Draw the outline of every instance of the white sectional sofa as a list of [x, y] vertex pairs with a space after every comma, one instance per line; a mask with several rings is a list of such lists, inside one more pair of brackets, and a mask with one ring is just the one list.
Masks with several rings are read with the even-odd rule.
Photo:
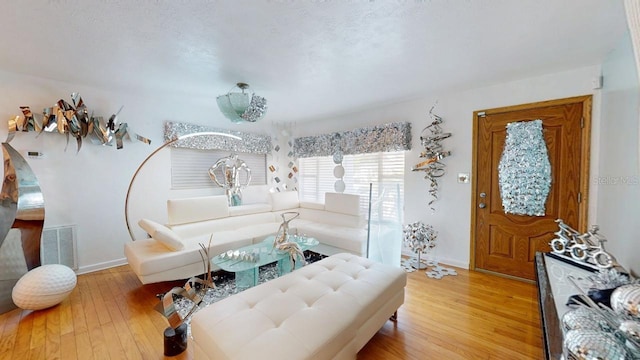
[[144, 219], [139, 223], [151, 237], [126, 243], [124, 247], [124, 252], [130, 266], [143, 284], [164, 281], [186, 279], [204, 272], [200, 244], [207, 246], [211, 237], [211, 254], [216, 255], [225, 251], [262, 241], [268, 236], [276, 233], [282, 221], [281, 213], [291, 211], [297, 212], [301, 215], [290, 223], [290, 233], [304, 234], [318, 239], [320, 243], [313, 251], [326, 255], [344, 252], [366, 257], [367, 235], [365, 216], [361, 215], [359, 207], [360, 199], [358, 195], [334, 193], [326, 193], [324, 203], [308, 203], [299, 201], [297, 192], [290, 191], [269, 194], [269, 202], [229, 207], [225, 195], [175, 199], [167, 200], [168, 223], [166, 226]]

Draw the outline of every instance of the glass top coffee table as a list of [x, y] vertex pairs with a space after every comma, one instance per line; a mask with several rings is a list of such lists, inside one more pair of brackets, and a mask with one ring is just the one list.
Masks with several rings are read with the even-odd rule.
[[[235, 273], [236, 287], [241, 290], [257, 285], [259, 277], [259, 267], [268, 264], [276, 262], [279, 275], [293, 271], [291, 264], [289, 253], [285, 251], [280, 251], [273, 248], [274, 235], [266, 237], [262, 242], [232, 250], [213, 257], [212, 263], [226, 271]], [[320, 243], [317, 239], [309, 237], [290, 236], [289, 241], [297, 243], [303, 251], [313, 248]], [[303, 266], [303, 258], [296, 262], [295, 268], [299, 268]]]

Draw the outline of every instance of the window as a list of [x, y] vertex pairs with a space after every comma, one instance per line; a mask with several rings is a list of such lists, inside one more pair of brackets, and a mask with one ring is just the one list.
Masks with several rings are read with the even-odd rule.
[[[208, 170], [220, 158], [229, 156], [232, 152], [224, 150], [203, 150], [184, 148], [171, 148], [171, 183], [172, 189], [193, 189], [208, 188], [213, 186], [217, 186], [211, 179], [208, 174]], [[249, 185], [262, 185], [266, 184], [266, 155], [262, 154], [238, 153], [239, 159], [243, 160], [251, 170], [252, 179]], [[243, 170], [240, 180], [243, 184], [246, 180], [246, 176]], [[222, 172], [218, 177], [219, 181], [223, 181]]]
[[[404, 179], [404, 152], [385, 152], [351, 155], [345, 155], [342, 164], [345, 169], [344, 181], [346, 185], [345, 193], [361, 195], [360, 204], [361, 210], [364, 214], [368, 211], [369, 191], [369, 184], [373, 183], [372, 194], [372, 210], [379, 213], [380, 218], [398, 221], [402, 214], [401, 206], [403, 197]], [[299, 158], [299, 190], [301, 201], [324, 202], [324, 193], [329, 192], [334, 192], [334, 184], [337, 179], [333, 174], [335, 166], [331, 156]]]

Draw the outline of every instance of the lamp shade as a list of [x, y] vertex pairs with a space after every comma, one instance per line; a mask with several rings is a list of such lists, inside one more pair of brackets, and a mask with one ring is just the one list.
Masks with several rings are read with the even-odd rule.
[[240, 92], [233, 92], [234, 88], [228, 93], [217, 97], [217, 104], [224, 116], [235, 123], [248, 122], [255, 122], [263, 118], [266, 112], [267, 107], [265, 98], [256, 95], [252, 92], [248, 92], [245, 90], [249, 89], [249, 85], [244, 83], [238, 83], [236, 87], [240, 89]]

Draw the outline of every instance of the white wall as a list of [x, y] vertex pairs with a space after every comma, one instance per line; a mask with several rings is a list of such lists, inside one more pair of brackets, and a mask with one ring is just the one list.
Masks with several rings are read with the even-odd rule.
[[[314, 128], [297, 129], [296, 136], [344, 130], [361, 126], [399, 121], [408, 121], [412, 123], [413, 149], [405, 155], [405, 224], [419, 220], [434, 226], [439, 233], [438, 242], [433, 254], [442, 263], [468, 268], [470, 253], [470, 222], [471, 184], [459, 184], [456, 177], [459, 172], [472, 173], [472, 111], [539, 101], [590, 94], [594, 94], [594, 103], [592, 131], [592, 161], [592, 174], [597, 171], [597, 163], [599, 127], [599, 90], [592, 89], [592, 80], [600, 75], [600, 66], [593, 66], [511, 82], [462, 92], [422, 98], [316, 122]], [[428, 193], [429, 185], [421, 172], [411, 172], [411, 167], [419, 162], [419, 154], [422, 149], [419, 140], [421, 130], [431, 122], [427, 112], [437, 100], [434, 113], [442, 117], [444, 131], [453, 133], [452, 137], [443, 141], [446, 150], [452, 150], [452, 155], [443, 160], [446, 165], [447, 172], [440, 180], [440, 196], [435, 205], [436, 211], [432, 212], [427, 205], [430, 199]], [[595, 218], [596, 194], [590, 192], [590, 223]]]
[[600, 156], [601, 160], [599, 167], [600, 177], [592, 179], [592, 186], [598, 187], [598, 221], [602, 234], [608, 238], [606, 246], [623, 266], [635, 272], [636, 276], [640, 274], [640, 220], [640, 181], [638, 152], [640, 148], [638, 136], [639, 123], [640, 90], [630, 38], [625, 38], [602, 66], [605, 81], [602, 93], [602, 120]]

